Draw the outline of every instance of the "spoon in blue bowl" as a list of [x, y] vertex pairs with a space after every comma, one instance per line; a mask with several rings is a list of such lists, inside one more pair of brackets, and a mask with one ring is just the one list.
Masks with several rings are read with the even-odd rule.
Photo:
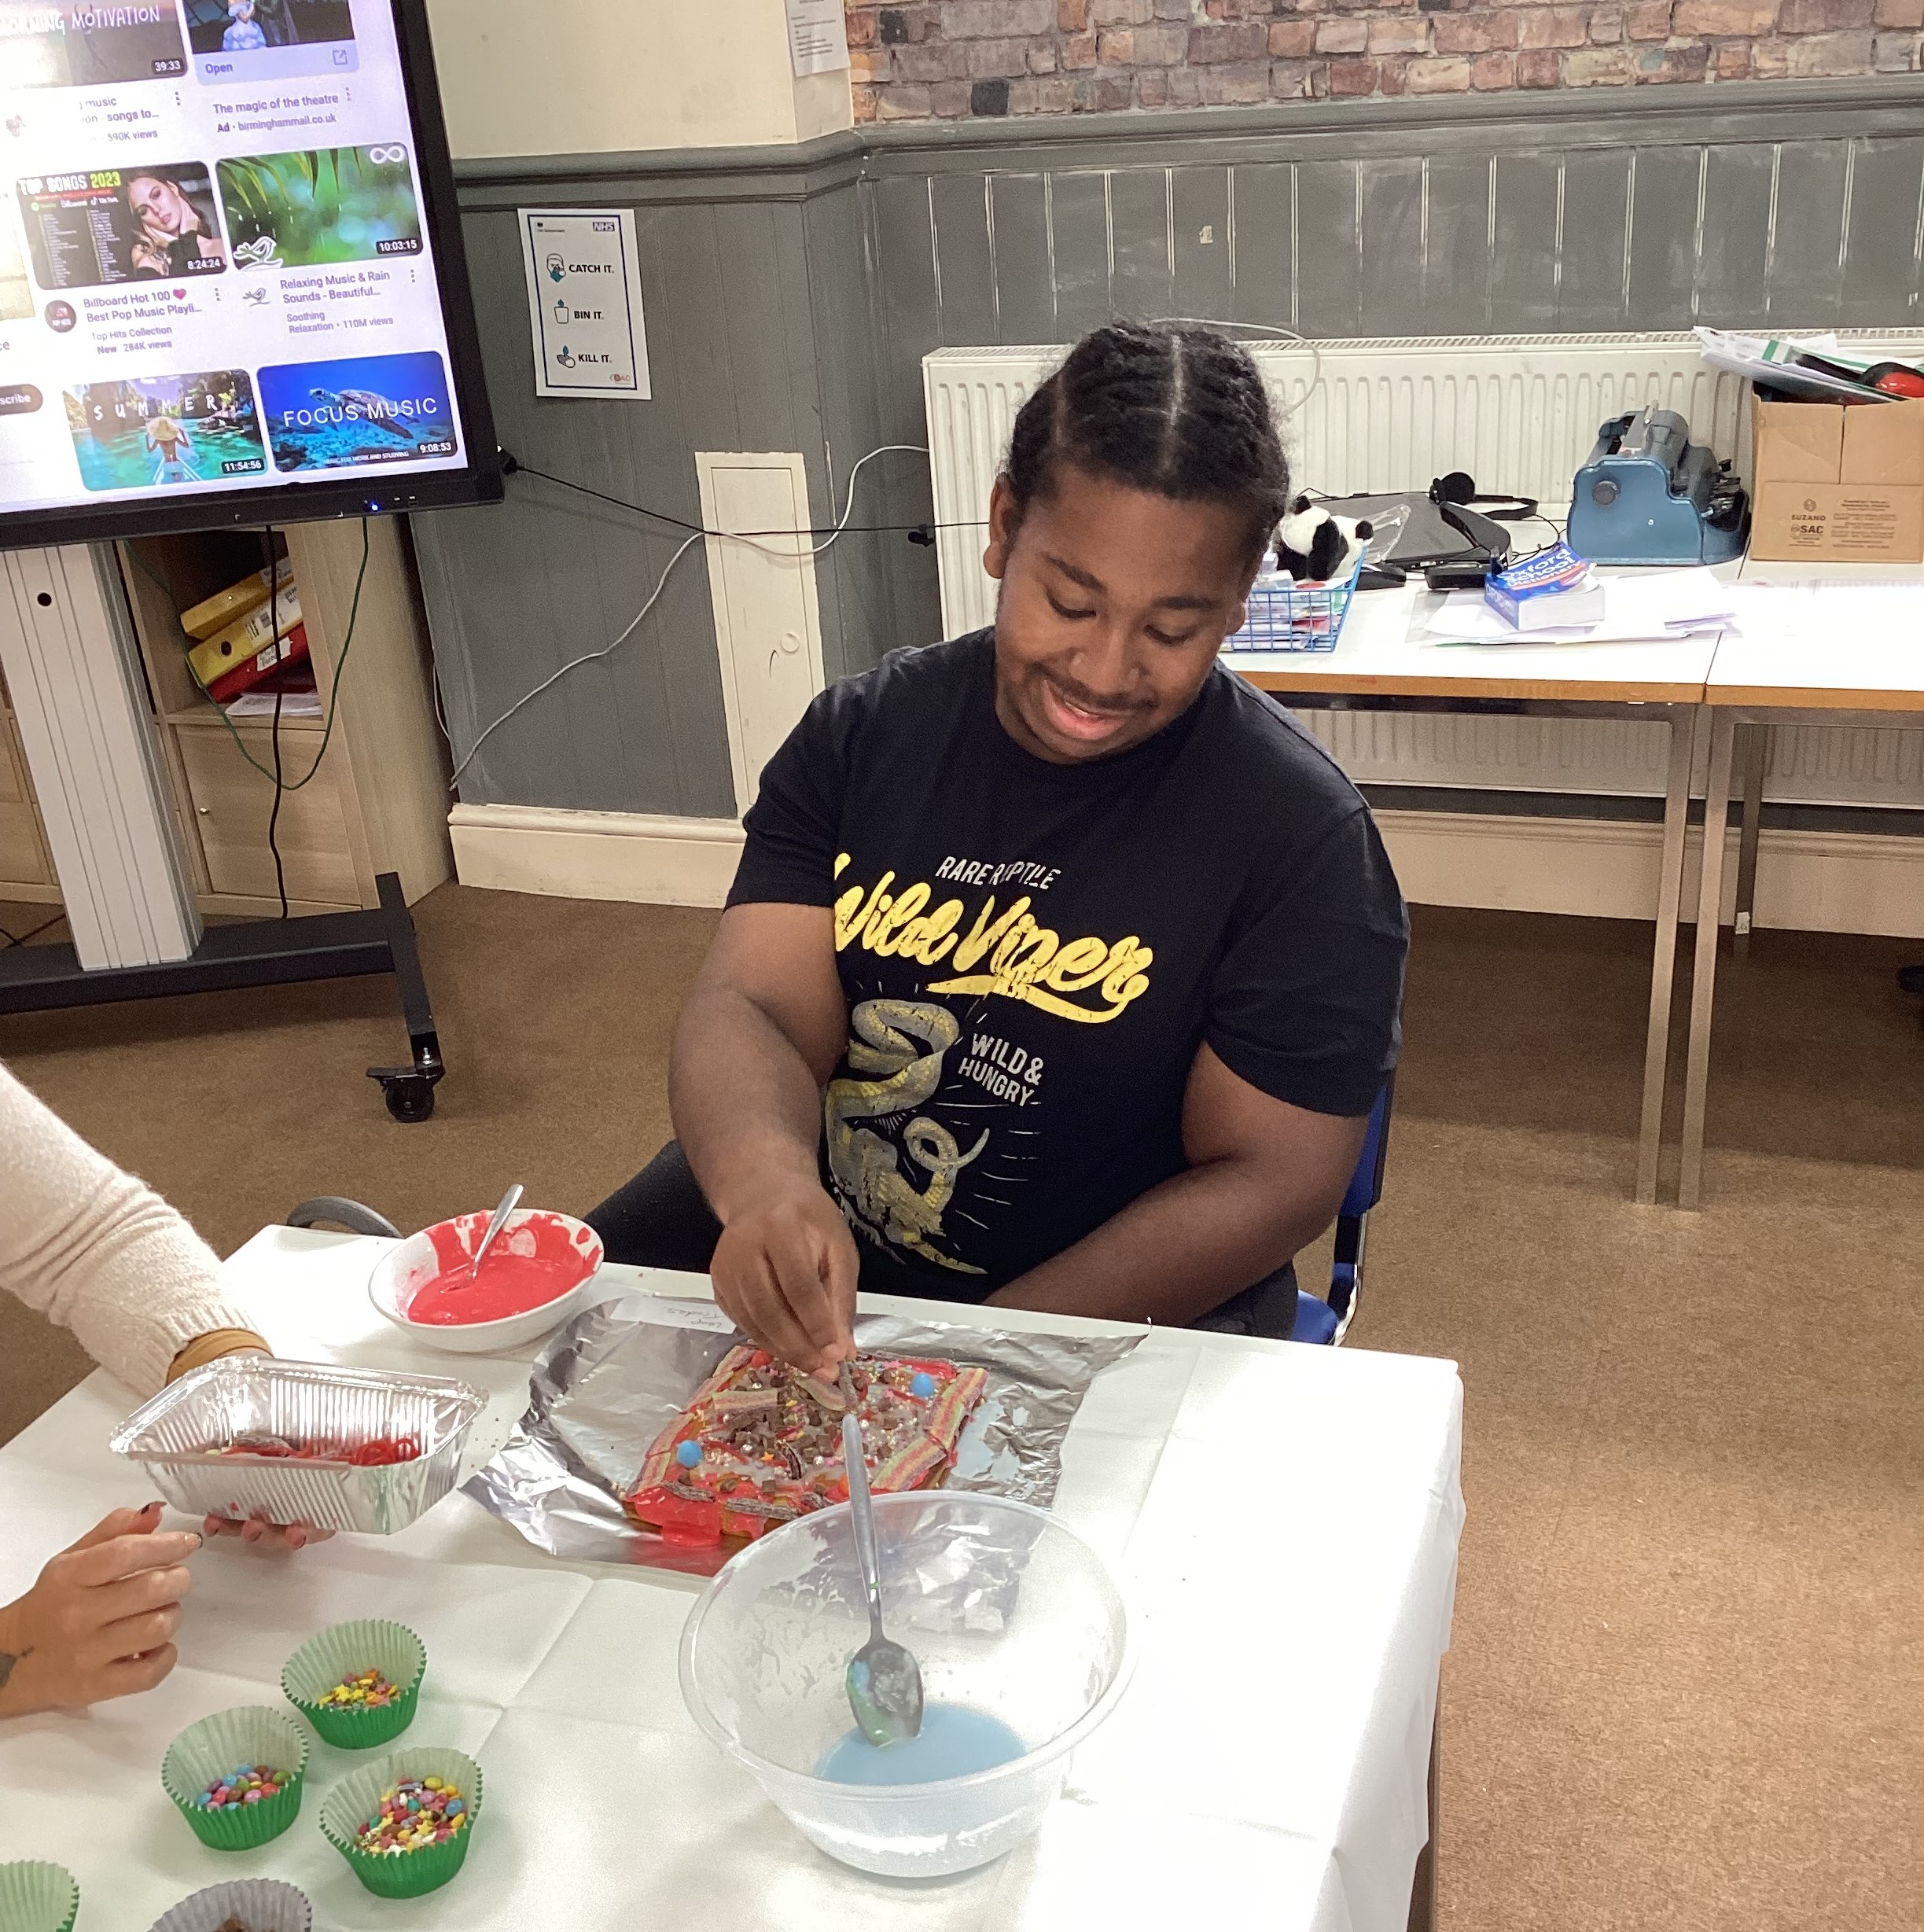
[[918, 1664], [910, 1650], [888, 1639], [883, 1632], [877, 1536], [855, 1396], [848, 1363], [841, 1365], [840, 1383], [844, 1406], [841, 1430], [855, 1544], [867, 1597], [870, 1627], [870, 1639], [849, 1662], [844, 1683], [858, 1728], [870, 1744], [881, 1747], [917, 1737], [922, 1728], [925, 1697]]

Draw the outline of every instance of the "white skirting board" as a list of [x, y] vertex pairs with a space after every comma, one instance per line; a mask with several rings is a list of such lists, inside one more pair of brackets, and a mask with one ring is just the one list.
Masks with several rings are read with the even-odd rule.
[[[1641, 919], [1654, 916], [1661, 828], [1654, 823], [1388, 810], [1377, 815], [1407, 896], [1415, 903]], [[499, 805], [459, 804], [449, 819], [459, 878], [464, 885], [548, 895], [716, 907], [723, 904], [742, 844], [737, 822]], [[1875, 933], [1924, 939], [1924, 840], [1854, 834], [1766, 830], [1761, 834], [1754, 924], [1764, 927]], [[1694, 916], [1701, 834], [1692, 827], [1687, 850], [1683, 907], [1686, 920]], [[1734, 898], [1738, 832], [1732, 826], [1725, 877], [1725, 917]]]
[[511, 805], [457, 804], [448, 819], [458, 880], [464, 885], [551, 896], [719, 907], [725, 900], [744, 841], [741, 827], [736, 820], [579, 811]]
[[[1406, 896], [1412, 903], [1629, 918], [1654, 918], [1661, 856], [1661, 826], [1648, 822], [1383, 810], [1376, 815]], [[1754, 926], [1924, 937], [1924, 838], [1766, 829], [1760, 835]], [[1682, 917], [1694, 922], [1700, 874], [1701, 828], [1693, 826], [1687, 834]], [[1727, 832], [1722, 918], [1732, 918], [1739, 832], [1734, 822]]]

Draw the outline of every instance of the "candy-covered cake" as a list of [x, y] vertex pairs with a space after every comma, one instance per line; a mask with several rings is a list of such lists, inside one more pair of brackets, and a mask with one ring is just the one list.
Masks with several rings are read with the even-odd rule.
[[[730, 1349], [678, 1418], [653, 1443], [624, 1503], [630, 1516], [671, 1542], [699, 1547], [730, 1536], [753, 1538], [773, 1525], [848, 1498], [841, 1431], [845, 1400], [841, 1387], [803, 1374], [765, 1351], [744, 1345]], [[873, 1491], [890, 1494], [932, 1485], [947, 1473], [963, 1426], [987, 1389], [987, 1371], [936, 1360], [861, 1356], [848, 1365]]]

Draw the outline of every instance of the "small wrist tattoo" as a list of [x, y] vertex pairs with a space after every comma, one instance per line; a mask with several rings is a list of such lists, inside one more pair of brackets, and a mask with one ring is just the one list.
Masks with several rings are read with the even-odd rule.
[[4, 1690], [16, 1665], [31, 1653], [30, 1649], [17, 1654], [0, 1651], [0, 1690]]

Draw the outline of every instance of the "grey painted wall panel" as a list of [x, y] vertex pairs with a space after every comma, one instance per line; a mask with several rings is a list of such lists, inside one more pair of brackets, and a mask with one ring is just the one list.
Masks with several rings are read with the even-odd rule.
[[1171, 242], [1170, 184], [1167, 171], [1157, 167], [1117, 172], [1109, 178], [1112, 265], [1111, 296], [1113, 313], [1118, 317], [1141, 322], [1166, 318], [1172, 312], [1173, 268]]
[[1010, 344], [1049, 344], [1058, 340], [1053, 273], [1050, 256], [1048, 178], [1039, 173], [991, 176], [1000, 342]]
[[[1924, 88], [1880, 83], [1826, 87], [1725, 88], [1687, 104], [1642, 98], [1387, 103], [1365, 112], [1314, 103], [1245, 112], [1081, 118], [1058, 127], [872, 131], [785, 155], [586, 157], [469, 167], [462, 183], [484, 362], [502, 442], [530, 464], [694, 521], [696, 450], [800, 448], [807, 462], [811, 521], [833, 521], [856, 458], [881, 443], [925, 440], [920, 359], [939, 342], [1065, 341], [1116, 313], [1220, 315], [1323, 334], [1613, 329], [1720, 320], [1800, 326], [1900, 325], [1917, 319]], [[673, 531], [521, 477], [502, 507], [420, 517], [414, 527], [451, 724], [458, 745], [568, 659], [609, 642], [640, 606], [680, 539]], [[493, 736], [462, 784], [464, 797], [716, 815], [733, 809], [704, 559], [698, 546], [675, 572], [650, 622], [606, 663], [574, 672]], [[656, 392], [649, 403], [535, 399], [513, 206], [541, 201], [636, 207]], [[897, 532], [854, 531], [819, 561], [826, 663], [832, 676], [938, 632], [934, 559]], [[863, 470], [854, 522], [910, 524], [931, 514], [925, 465], [889, 454]]]
[[931, 217], [929, 182], [925, 178], [898, 178], [877, 181], [868, 190], [875, 238], [877, 286], [879, 298], [885, 430], [888, 440], [920, 440], [923, 416], [920, 359], [940, 342], [940, 310]]
[[1232, 171], [1234, 241], [1233, 318], [1274, 328], [1296, 326], [1296, 274], [1294, 231], [1294, 167], [1289, 164], [1238, 164]]
[[1632, 154], [1625, 149], [1572, 151], [1564, 155], [1562, 173], [1562, 198], [1557, 329], [1569, 333], [1614, 331], [1627, 327], [1627, 280]]
[[1492, 255], [1490, 243], [1492, 162], [1481, 156], [1434, 157], [1425, 164], [1423, 188], [1423, 248], [1422, 307], [1418, 326], [1425, 332], [1442, 333], [1481, 333], [1489, 329]]
[[[884, 442], [877, 385], [873, 307], [869, 277], [848, 269], [864, 259], [866, 240], [858, 191], [851, 185], [816, 197], [804, 205], [802, 223], [817, 359], [821, 414], [833, 514], [838, 515], [851, 468], [863, 454]], [[816, 564], [824, 607], [824, 668], [831, 679], [870, 666], [894, 638], [896, 552], [907, 547], [903, 537], [852, 533], [842, 537]], [[927, 495], [926, 467], [912, 456], [880, 457], [862, 472], [855, 502], [855, 524], [907, 521], [900, 513]]]
[[990, 233], [988, 178], [951, 175], [930, 183], [939, 277], [941, 340], [946, 345], [980, 345], [998, 340], [995, 308], [997, 276]]
[[1694, 146], [1640, 149], [1634, 155], [1628, 326], [1650, 330], [1687, 328], [1694, 323], [1697, 245], [1696, 227], [1703, 158], [1701, 149]]
[[1754, 322], [1764, 314], [1773, 193], [1777, 168], [1776, 149], [1769, 145], [1712, 145], [1705, 151], [1703, 164], [1702, 227], [1696, 277], [1696, 319], [1714, 327]]
[[1924, 138], [1866, 138], [1855, 143], [1851, 157], [1845, 271], [1839, 301], [1839, 321], [1864, 326], [1896, 322], [1915, 322], [1918, 289], [1918, 268], [1915, 244], [1907, 249], [1904, 238], [1918, 233], [1921, 199], [1924, 199]]
[[1781, 146], [1772, 217], [1771, 248], [1764, 297], [1764, 316], [1775, 327], [1812, 327], [1835, 321], [1841, 287], [1844, 201], [1851, 160], [1848, 143], [1792, 141]]
[[1355, 162], [1310, 161], [1296, 168], [1297, 277], [1297, 327], [1308, 336], [1346, 336], [1358, 333], [1359, 237], [1357, 167]]
[[1558, 326], [1558, 209], [1562, 157], [1552, 154], [1499, 156], [1494, 160], [1495, 234], [1489, 258], [1490, 329], [1493, 333], [1529, 333], [1554, 330]]
[[1429, 326], [1424, 314], [1423, 220], [1423, 162], [1413, 158], [1367, 161], [1359, 169], [1359, 248], [1358, 330], [1363, 334], [1399, 334], [1426, 331]]
[[[642, 605], [674, 549], [637, 517], [525, 477], [511, 479], [503, 506], [418, 518], [414, 529], [434, 626], [437, 666], [454, 742], [464, 753], [481, 729], [565, 662], [610, 642]], [[732, 808], [704, 562], [697, 548], [677, 569], [646, 629], [609, 661], [570, 674], [490, 738], [461, 783], [462, 797], [530, 800], [580, 808], [716, 814]], [[712, 425], [690, 410], [686, 393], [664, 410], [650, 403], [536, 399], [518, 239], [513, 215], [499, 212], [464, 219], [491, 392], [501, 441], [528, 463], [694, 521], [697, 504], [686, 447]], [[657, 224], [638, 223], [645, 290], [668, 288]], [[656, 307], [657, 379], [678, 365], [675, 304]], [[709, 212], [690, 211], [698, 228]]]
[[1174, 241], [1175, 271], [1172, 301], [1175, 311], [1203, 319], [1235, 320], [1234, 250], [1230, 201], [1230, 170], [1227, 166], [1183, 167], [1173, 171], [1172, 180], [1172, 223]]
[[1061, 340], [1072, 340], [1112, 318], [1109, 236], [1106, 175], [1098, 173], [1072, 172], [1052, 175], [1050, 207], [1057, 324]]

